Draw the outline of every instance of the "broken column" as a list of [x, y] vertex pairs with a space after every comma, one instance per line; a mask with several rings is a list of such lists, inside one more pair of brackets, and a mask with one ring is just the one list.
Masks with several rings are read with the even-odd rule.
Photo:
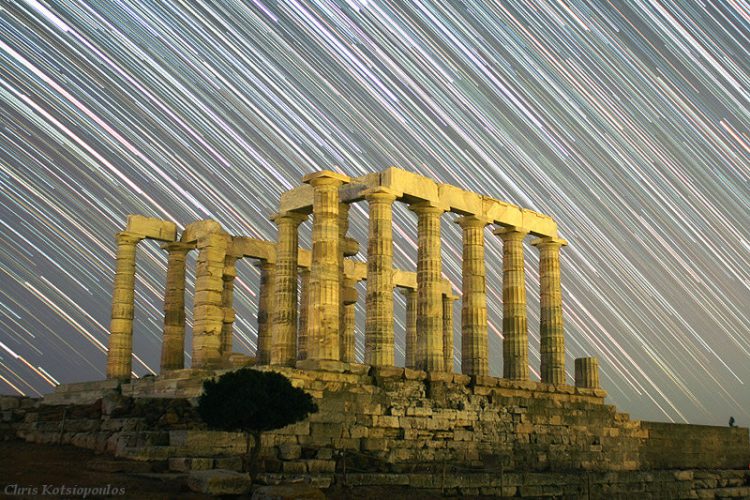
[[442, 298], [443, 304], [443, 342], [444, 364], [444, 370], [448, 372], [454, 372], [454, 361], [453, 322], [453, 303], [458, 298], [448, 294], [444, 294]]
[[345, 278], [343, 282], [342, 291], [342, 301], [344, 305], [344, 314], [342, 320], [342, 328], [340, 348], [341, 350], [341, 360], [348, 363], [352, 363], [356, 362], [355, 353], [355, 337], [356, 319], [355, 312], [358, 295], [356, 287], [356, 280]]
[[501, 236], [503, 243], [503, 377], [515, 380], [529, 380], [528, 363], [528, 344], [526, 298], [523, 246], [523, 240], [529, 231], [515, 227], [509, 227], [496, 230], [495, 234]]
[[417, 334], [417, 293], [415, 289], [406, 288], [401, 291], [405, 295], [406, 307], [405, 332], [405, 368], [416, 368]]
[[392, 206], [397, 194], [387, 188], [377, 187], [364, 193], [369, 206], [369, 230], [367, 264], [365, 345], [365, 363], [374, 366], [394, 366], [394, 355], [393, 276]]
[[307, 323], [308, 319], [309, 289], [309, 279], [310, 273], [309, 269], [303, 268], [299, 269], [300, 289], [299, 321], [298, 340], [297, 360], [306, 360], [308, 351], [307, 346]]
[[540, 278], [540, 350], [541, 364], [540, 369], [542, 382], [557, 385], [565, 383], [565, 369], [564, 336], [561, 283], [559, 255], [561, 247], [568, 243], [564, 240], [546, 237], [534, 240], [532, 244], [538, 248], [540, 252], [539, 274]]
[[275, 265], [267, 260], [261, 260], [256, 265], [259, 267], [260, 275], [257, 321], [258, 329], [258, 334], [256, 354], [256, 364], [261, 365], [266, 365], [271, 363], [271, 352], [272, 340], [271, 336], [272, 322], [272, 306]]
[[599, 368], [598, 359], [594, 357], [575, 358], [575, 386], [580, 388], [599, 389]]
[[185, 297], [184, 299], [186, 266], [185, 262], [187, 253], [194, 248], [195, 245], [178, 242], [163, 244], [161, 248], [168, 251], [168, 258], [164, 305], [164, 321], [160, 371], [184, 369], [185, 317]]

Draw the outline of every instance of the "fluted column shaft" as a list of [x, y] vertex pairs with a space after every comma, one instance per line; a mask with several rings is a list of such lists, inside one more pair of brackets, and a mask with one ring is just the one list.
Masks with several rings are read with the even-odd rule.
[[341, 360], [345, 362], [352, 363], [356, 362], [355, 355], [355, 336], [356, 320], [355, 313], [357, 298], [356, 281], [352, 279], [347, 278], [343, 280], [342, 293], [342, 302], [344, 305], [344, 314], [342, 320], [343, 331], [341, 337]]
[[303, 360], [307, 359], [308, 351], [308, 332], [307, 328], [308, 320], [309, 289], [310, 273], [309, 269], [303, 268], [299, 269], [300, 285], [300, 297], [298, 343], [297, 360]]
[[136, 234], [127, 232], [120, 232], [116, 234], [117, 252], [111, 316], [109, 347], [107, 365], [107, 379], [129, 379], [132, 371], [132, 345], [135, 277], [136, 259], [136, 248], [142, 237]]
[[168, 251], [168, 259], [164, 303], [164, 321], [160, 371], [184, 369], [185, 317], [185, 296], [186, 255], [195, 246], [179, 242], [165, 243], [161, 248]]
[[413, 289], [402, 289], [402, 293], [405, 295], [406, 303], [405, 338], [405, 367], [414, 369], [416, 368], [417, 350], [417, 292]]
[[199, 252], [196, 267], [193, 321], [193, 345], [192, 364], [193, 368], [210, 368], [219, 367], [221, 360], [222, 335], [224, 316], [223, 297], [224, 283], [223, 278], [226, 253], [230, 239], [228, 235], [223, 233], [210, 233], [198, 239], [197, 248]]
[[265, 365], [270, 364], [271, 360], [272, 340], [271, 334], [272, 326], [272, 308], [275, 265], [267, 260], [262, 260], [256, 264], [260, 270], [260, 280], [258, 306], [257, 320], [258, 328], [258, 335], [256, 355], [256, 363], [260, 365]]
[[273, 311], [271, 319], [271, 365], [293, 366], [296, 360], [297, 314], [297, 304], [298, 276], [297, 272], [298, 258], [298, 227], [306, 219], [306, 215], [290, 212], [283, 212], [275, 215], [272, 219], [278, 226], [278, 240], [276, 248], [276, 259], [274, 272], [273, 295]]
[[496, 231], [503, 241], [503, 378], [518, 380], [529, 380], [528, 361], [528, 341], [523, 241], [528, 232], [517, 228], [507, 228]]
[[309, 360], [340, 360], [340, 296], [341, 286], [339, 270], [339, 255], [341, 251], [339, 235], [339, 188], [342, 183], [340, 179], [324, 173], [308, 180], [314, 190], [313, 201], [312, 256], [311, 262], [307, 327], [308, 331], [307, 346]]
[[444, 370], [448, 372], [454, 372], [454, 359], [453, 324], [453, 304], [455, 297], [448, 295], [443, 295], [442, 299], [443, 305], [443, 342], [444, 364]]
[[541, 364], [540, 369], [542, 382], [556, 385], [565, 383], [564, 327], [563, 320], [560, 265], [559, 256], [561, 247], [567, 243], [563, 240], [548, 238], [542, 238], [532, 242], [540, 250], [540, 352]]
[[234, 293], [234, 281], [236, 277], [236, 269], [235, 264], [238, 257], [227, 255], [225, 259], [224, 273], [222, 277], [224, 284], [222, 295], [222, 304], [224, 311], [221, 339], [221, 351], [222, 355], [228, 355], [232, 353], [233, 347], [233, 324], [235, 320], [235, 313], [233, 305]]
[[475, 216], [464, 216], [457, 220], [463, 231], [462, 284], [461, 330], [462, 336], [462, 373], [469, 375], [478, 375], [485, 376], [489, 374], [488, 361], [488, 333], [486, 291], [486, 274], [484, 252], [484, 229], [488, 221]]
[[577, 387], [595, 389], [599, 388], [599, 366], [598, 359], [595, 357], [575, 358], [575, 386]]
[[367, 268], [365, 347], [365, 363], [374, 366], [394, 366], [394, 354], [393, 277], [392, 205], [396, 198], [396, 194], [385, 188], [376, 188], [365, 193], [365, 197], [369, 205], [369, 230]]
[[418, 242], [417, 287], [418, 302], [417, 317], [417, 368], [428, 371], [444, 371], [442, 300], [442, 285], [440, 225], [440, 220], [443, 210], [423, 202], [411, 205], [410, 209], [418, 215]]

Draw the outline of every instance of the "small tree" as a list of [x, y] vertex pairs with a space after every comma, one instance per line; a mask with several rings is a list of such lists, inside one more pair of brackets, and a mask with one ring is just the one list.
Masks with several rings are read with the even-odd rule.
[[[287, 377], [275, 372], [263, 372], [246, 368], [224, 374], [216, 380], [206, 380], [203, 385], [204, 391], [198, 402], [198, 412], [202, 419], [209, 427], [226, 431], [238, 431], [246, 433], [246, 455], [243, 460], [244, 469], [254, 476], [257, 460], [260, 450], [260, 440], [262, 432], [281, 428], [302, 420], [319, 409], [311, 396], [301, 389], [293, 387]], [[254, 442], [251, 449], [250, 440], [252, 436]]]

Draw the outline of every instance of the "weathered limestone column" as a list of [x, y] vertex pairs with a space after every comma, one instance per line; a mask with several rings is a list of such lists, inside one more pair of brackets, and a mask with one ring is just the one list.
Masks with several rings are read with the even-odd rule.
[[236, 269], [235, 264], [238, 258], [237, 256], [226, 255], [225, 260], [224, 271], [222, 277], [223, 282], [222, 301], [222, 305], [224, 312], [221, 337], [221, 353], [225, 356], [232, 353], [233, 345], [233, 324], [235, 320], [235, 312], [233, 307], [234, 289], [234, 281], [236, 277]]
[[417, 315], [417, 368], [428, 371], [444, 371], [443, 341], [441, 248], [440, 233], [440, 220], [443, 210], [432, 205], [428, 202], [419, 202], [408, 207], [418, 215], [418, 242], [417, 287], [418, 304]]
[[442, 296], [443, 308], [443, 340], [444, 368], [446, 372], [454, 372], [454, 353], [453, 330], [453, 302], [458, 298], [447, 294]]
[[185, 318], [185, 297], [184, 299], [186, 266], [185, 262], [187, 253], [194, 248], [195, 245], [178, 242], [162, 244], [161, 248], [168, 251], [168, 260], [164, 304], [164, 322], [160, 372], [184, 368]]
[[341, 251], [339, 236], [339, 188], [343, 182], [348, 182], [348, 177], [329, 171], [322, 171], [304, 177], [303, 182], [309, 183], [314, 189], [313, 203], [312, 251], [308, 303], [307, 342], [308, 360], [321, 361], [340, 361], [340, 296], [341, 286], [339, 270], [339, 255]]
[[210, 233], [198, 238], [197, 247], [199, 251], [196, 268], [193, 321], [193, 347], [192, 364], [193, 368], [214, 368], [219, 366], [221, 362], [222, 332], [224, 316], [223, 297], [224, 284], [223, 277], [226, 253], [231, 239], [226, 233]]
[[271, 365], [294, 366], [296, 358], [297, 324], [297, 300], [298, 278], [297, 270], [298, 260], [298, 227], [306, 219], [306, 215], [292, 212], [285, 212], [274, 215], [271, 219], [278, 225], [278, 241], [276, 247], [276, 257], [273, 286], [273, 312], [271, 316]]
[[258, 336], [256, 354], [256, 364], [261, 365], [265, 365], [270, 364], [271, 360], [272, 340], [271, 334], [272, 326], [272, 306], [275, 264], [265, 260], [261, 260], [255, 264], [260, 268], [260, 279], [258, 309], [257, 317], [258, 329]]
[[512, 227], [495, 230], [495, 234], [500, 236], [503, 240], [503, 372], [504, 378], [519, 380], [529, 380], [528, 361], [528, 341], [523, 241], [528, 232], [522, 228]]
[[132, 369], [132, 347], [136, 249], [138, 243], [143, 239], [141, 235], [124, 231], [116, 234], [117, 252], [111, 318], [109, 346], [107, 365], [107, 379], [130, 379]]
[[597, 389], [600, 387], [599, 382], [599, 368], [598, 359], [595, 357], [575, 358], [575, 387]]
[[342, 321], [343, 330], [341, 336], [341, 360], [348, 363], [352, 363], [356, 362], [355, 353], [355, 335], [356, 321], [355, 312], [358, 295], [356, 287], [356, 280], [345, 278], [343, 282], [342, 291], [342, 301], [344, 305], [344, 315]]
[[488, 332], [486, 294], [486, 274], [484, 252], [484, 227], [490, 222], [485, 219], [475, 216], [464, 216], [456, 220], [463, 230], [461, 328], [462, 338], [462, 374], [484, 376], [489, 375], [488, 360]]
[[299, 272], [300, 282], [300, 289], [299, 324], [298, 336], [297, 355], [297, 360], [303, 360], [307, 359], [308, 350], [307, 346], [308, 342], [307, 326], [308, 316], [309, 292], [310, 270], [305, 268], [300, 268]]
[[417, 292], [413, 289], [402, 289], [402, 293], [405, 295], [406, 303], [405, 338], [405, 367], [415, 369], [416, 365], [417, 339]]
[[540, 369], [542, 382], [557, 385], [565, 383], [564, 333], [560, 268], [559, 256], [561, 247], [567, 244], [565, 240], [546, 237], [532, 241], [532, 245], [536, 246], [540, 252], [540, 349], [541, 365]]
[[384, 187], [376, 187], [365, 192], [365, 198], [369, 205], [369, 229], [367, 263], [365, 349], [365, 363], [374, 366], [394, 366], [395, 347], [394, 342], [393, 289], [393, 268], [392, 205], [396, 198], [396, 193]]

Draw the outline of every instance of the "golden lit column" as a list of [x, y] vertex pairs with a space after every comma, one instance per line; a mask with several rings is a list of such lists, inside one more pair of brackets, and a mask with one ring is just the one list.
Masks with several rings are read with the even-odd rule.
[[272, 343], [271, 333], [272, 327], [272, 306], [275, 264], [263, 259], [256, 264], [260, 271], [260, 279], [257, 320], [258, 330], [258, 336], [256, 354], [256, 364], [261, 365], [265, 365], [270, 364]]
[[306, 268], [300, 268], [299, 272], [300, 284], [299, 328], [298, 333], [297, 360], [303, 360], [307, 359], [308, 350], [307, 347], [308, 342], [307, 327], [308, 316], [309, 292], [310, 271]]
[[419, 202], [408, 207], [418, 215], [417, 303], [417, 355], [416, 364], [418, 369], [429, 371], [444, 371], [442, 300], [442, 278], [440, 224], [440, 220], [443, 210], [432, 205], [428, 202]]
[[226, 254], [231, 238], [225, 233], [209, 233], [199, 238], [197, 244], [199, 253], [197, 258], [193, 315], [193, 345], [192, 364], [193, 368], [214, 368], [219, 366], [221, 361], [222, 334], [224, 317], [223, 297], [224, 283], [223, 278]]
[[565, 240], [547, 237], [534, 240], [531, 244], [538, 248], [540, 253], [540, 266], [539, 270], [540, 282], [540, 349], [541, 365], [540, 369], [542, 382], [557, 385], [565, 383], [564, 327], [563, 320], [560, 265], [559, 257], [561, 247], [567, 244]]
[[307, 344], [307, 359], [317, 361], [327, 360], [340, 362], [340, 343], [339, 339], [340, 327], [341, 286], [339, 268], [340, 241], [339, 236], [339, 188], [343, 182], [348, 181], [348, 177], [329, 171], [324, 171], [304, 176], [303, 181], [313, 186], [313, 206], [312, 249], [308, 303]]
[[233, 324], [235, 320], [235, 313], [233, 305], [234, 291], [234, 281], [236, 277], [236, 269], [235, 264], [238, 258], [237, 256], [226, 255], [225, 260], [224, 272], [222, 277], [224, 285], [222, 293], [222, 305], [224, 310], [224, 314], [221, 337], [221, 353], [225, 356], [232, 353], [233, 345]]
[[443, 310], [443, 338], [444, 368], [446, 372], [454, 372], [454, 363], [453, 320], [453, 302], [458, 298], [451, 295], [446, 294], [442, 296]]
[[461, 330], [462, 336], [462, 358], [461, 365], [463, 374], [485, 376], [489, 374], [488, 361], [488, 333], [486, 291], [486, 275], [484, 251], [484, 227], [490, 222], [477, 216], [464, 216], [455, 221], [462, 227], [463, 233]]
[[364, 193], [369, 206], [369, 229], [367, 263], [365, 345], [365, 363], [374, 366], [394, 366], [395, 344], [394, 340], [393, 291], [393, 263], [392, 206], [397, 194], [385, 187], [377, 187]]
[[503, 378], [525, 380], [529, 380], [528, 361], [528, 341], [523, 241], [528, 231], [516, 227], [497, 229], [494, 233], [503, 239]]
[[598, 359], [595, 357], [575, 358], [575, 386], [581, 388], [597, 389], [600, 387], [599, 382], [599, 366]]
[[273, 285], [273, 305], [271, 317], [271, 365], [294, 366], [296, 358], [297, 326], [298, 254], [298, 227], [308, 217], [303, 214], [292, 212], [277, 213], [271, 218], [278, 226], [278, 241], [276, 247], [276, 258]]
[[342, 319], [343, 329], [341, 336], [341, 360], [348, 363], [353, 363], [356, 361], [355, 356], [355, 337], [356, 319], [355, 312], [358, 295], [356, 287], [356, 279], [345, 278], [343, 282], [342, 291], [342, 301], [344, 305], [344, 314]]
[[109, 347], [107, 365], [107, 379], [130, 379], [132, 369], [132, 346], [136, 257], [136, 247], [143, 237], [137, 234], [124, 231], [116, 234], [117, 252], [111, 316]]
[[416, 365], [417, 337], [417, 293], [415, 289], [406, 288], [401, 291], [405, 295], [406, 305], [405, 338], [405, 367], [415, 369]]
[[194, 245], [178, 242], [163, 244], [161, 248], [168, 251], [167, 277], [164, 304], [164, 322], [160, 372], [184, 368], [185, 318], [185, 292], [186, 257], [187, 253], [194, 248]]

